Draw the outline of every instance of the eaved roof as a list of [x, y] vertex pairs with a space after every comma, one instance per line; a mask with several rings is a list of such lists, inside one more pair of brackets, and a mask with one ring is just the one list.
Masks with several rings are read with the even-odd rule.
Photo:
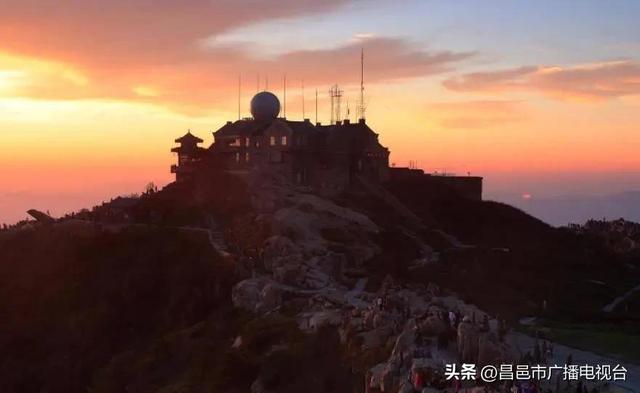
[[244, 119], [233, 122], [229, 121], [224, 125], [216, 131], [213, 132], [214, 136], [234, 137], [245, 136], [250, 136], [259, 134], [271, 124], [269, 123], [259, 122], [252, 119]]
[[314, 133], [317, 131], [314, 125], [309, 120], [299, 121], [295, 121], [278, 118], [269, 123], [261, 122], [251, 119], [245, 119], [232, 122], [228, 122], [215, 132], [214, 135], [218, 137], [222, 136], [227, 137], [241, 137], [261, 135], [264, 131], [273, 125], [278, 125], [287, 127], [296, 133]]
[[318, 132], [318, 128], [308, 120], [297, 121], [289, 120], [284, 120], [285, 124], [295, 133], [302, 133], [313, 134]]
[[200, 138], [191, 134], [190, 129], [186, 134], [179, 138], [175, 139], [176, 144], [177, 143], [188, 144], [195, 144], [203, 142], [204, 141]]
[[378, 136], [364, 121], [352, 122], [347, 121], [337, 124], [329, 125], [320, 127], [326, 135], [327, 145], [335, 150], [344, 149], [361, 151], [385, 149], [388, 149], [378, 141]]

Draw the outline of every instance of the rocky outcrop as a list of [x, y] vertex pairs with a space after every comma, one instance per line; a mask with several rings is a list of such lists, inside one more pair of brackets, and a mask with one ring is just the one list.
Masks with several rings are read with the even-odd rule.
[[478, 344], [479, 336], [477, 327], [470, 321], [468, 317], [465, 317], [458, 327], [457, 338], [458, 351], [461, 362], [472, 363], [476, 363], [478, 355]]
[[421, 333], [427, 336], [437, 336], [446, 332], [449, 328], [446, 322], [437, 316], [433, 315], [428, 317], [422, 322], [421, 327]]
[[512, 354], [513, 350], [506, 344], [500, 341], [494, 333], [483, 333], [479, 335], [478, 348], [478, 359], [477, 361], [478, 365], [499, 364], [508, 363], [517, 361], [517, 358]]
[[299, 316], [299, 326], [302, 330], [309, 331], [316, 331], [322, 327], [331, 326], [337, 327], [342, 323], [343, 317], [340, 310], [325, 310], [321, 311], [304, 313]]
[[282, 290], [280, 286], [271, 279], [262, 277], [264, 278], [253, 278], [244, 280], [236, 284], [232, 290], [232, 301], [234, 306], [251, 312], [263, 313], [271, 311], [278, 308], [282, 302]]
[[368, 378], [367, 379], [367, 391], [394, 392], [397, 388], [399, 381], [399, 370], [389, 363], [380, 363], [369, 370], [367, 374]]
[[289, 237], [306, 256], [318, 256], [327, 254], [332, 247], [337, 244], [348, 253], [353, 260], [357, 264], [369, 259], [379, 252], [378, 247], [370, 240], [369, 236], [376, 233], [380, 230], [367, 216], [344, 207], [339, 206], [328, 200], [309, 194], [291, 193], [286, 198], [287, 206], [278, 210], [273, 214], [272, 223], [272, 232], [276, 235]]
[[270, 236], [264, 243], [262, 249], [262, 257], [264, 266], [267, 271], [272, 272], [277, 268], [289, 264], [296, 263], [300, 264], [304, 259], [300, 250], [290, 238], [283, 236]]
[[[377, 293], [364, 292], [366, 279], [358, 286], [343, 273], [348, 270], [362, 268], [363, 263], [381, 251], [372, 239], [379, 229], [369, 218], [362, 214], [316, 196], [299, 192], [292, 188], [269, 188], [272, 198], [261, 198], [275, 201], [269, 214], [271, 235], [264, 243], [261, 254], [266, 277], [244, 280], [234, 287], [232, 296], [234, 305], [255, 313], [269, 313], [297, 298], [300, 310], [297, 315], [298, 327], [307, 333], [320, 332], [327, 326], [339, 329], [340, 342], [355, 352], [378, 360], [385, 347], [393, 349], [386, 360], [370, 368], [365, 375], [366, 390], [373, 392], [413, 392], [413, 384], [419, 382], [421, 389], [436, 385], [445, 363], [460, 362], [488, 364], [508, 359], [506, 348], [493, 333], [482, 330], [476, 323], [482, 321], [486, 314], [473, 305], [464, 303], [455, 296], [443, 296], [442, 291], [430, 283], [404, 287], [391, 276], [385, 277]], [[455, 312], [466, 316], [458, 326], [456, 344], [448, 343], [454, 332], [448, 318], [449, 312]], [[263, 392], [261, 381], [255, 381], [251, 391]], [[425, 255], [431, 255], [435, 253], [424, 245]]]

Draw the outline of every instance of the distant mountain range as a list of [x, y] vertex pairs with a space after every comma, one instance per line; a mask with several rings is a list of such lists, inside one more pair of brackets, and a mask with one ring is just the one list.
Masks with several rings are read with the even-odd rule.
[[533, 197], [529, 199], [515, 198], [507, 198], [503, 201], [515, 206], [540, 219], [554, 226], [559, 226], [574, 223], [582, 224], [589, 219], [600, 219], [605, 218], [609, 220], [620, 218], [640, 223], [640, 191], [628, 191], [604, 196], [564, 196], [544, 198], [537, 198]]

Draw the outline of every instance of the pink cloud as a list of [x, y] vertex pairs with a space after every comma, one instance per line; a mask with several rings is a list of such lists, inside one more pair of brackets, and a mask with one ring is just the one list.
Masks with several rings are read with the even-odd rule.
[[443, 82], [444, 86], [451, 90], [461, 92], [490, 92], [531, 91], [539, 92], [552, 97], [564, 99], [573, 99], [594, 100], [627, 96], [640, 94], [640, 65], [632, 61], [616, 61], [567, 67], [523, 67], [505, 70], [471, 73], [465, 74], [448, 79]]
[[[26, 0], [5, 5], [0, 13], [0, 53], [56, 64], [54, 68], [35, 67], [11, 93], [15, 96], [48, 99], [122, 99], [157, 103], [182, 111], [199, 111], [226, 100], [236, 94], [238, 74], [244, 74], [245, 86], [255, 86], [256, 75], [269, 76], [273, 87], [280, 90], [285, 72], [291, 80], [304, 79], [308, 86], [338, 83], [356, 83], [359, 79], [359, 56], [361, 47], [365, 48], [367, 60], [366, 77], [368, 83], [437, 74], [448, 70], [473, 54], [444, 51], [427, 51], [403, 39], [368, 36], [330, 49], [293, 51], [268, 59], [256, 58], [250, 44], [233, 47], [204, 47], [201, 40], [247, 25], [278, 19], [330, 12], [356, 0], [282, 0], [277, 3], [249, 0], [140, 1], [118, 0], [106, 2], [94, 0], [72, 0], [67, 2]], [[59, 69], [64, 69], [67, 77], [63, 76]]]
[[159, 1], [147, 1], [112, 0], [108, 2], [98, 0], [71, 0], [63, 3], [53, 0], [24, 0], [3, 5], [0, 15], [0, 39], [3, 49], [33, 56], [42, 56], [74, 61], [106, 68], [120, 66], [124, 64], [133, 65], [140, 61], [157, 65], [192, 60], [200, 55], [194, 43], [200, 39], [250, 24], [281, 18], [289, 18], [335, 10], [354, 0], [280, 0], [276, 5], [272, 2], [248, 0], [192, 0], [187, 2], [175, 0]]

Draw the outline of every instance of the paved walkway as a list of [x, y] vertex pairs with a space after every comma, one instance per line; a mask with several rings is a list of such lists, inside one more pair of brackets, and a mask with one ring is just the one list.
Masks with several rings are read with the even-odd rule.
[[[626, 381], [612, 381], [611, 384], [621, 388], [625, 391], [632, 392], [640, 392], [640, 365], [625, 363], [620, 360], [608, 357], [562, 345], [557, 343], [553, 343], [553, 357], [547, 362], [550, 364], [556, 364], [563, 367], [566, 362], [568, 355], [572, 354], [572, 363], [579, 365], [609, 365], [613, 368], [617, 364], [624, 366], [627, 370], [627, 377]], [[535, 345], [535, 340], [533, 337], [517, 332], [512, 331], [507, 334], [506, 339], [512, 345], [523, 353], [529, 351], [533, 354], [533, 349]]]
[[634, 293], [639, 290], [640, 290], [640, 284], [638, 284], [638, 285], [630, 289], [628, 292], [621, 296], [615, 299], [609, 304], [605, 306], [602, 310], [604, 312], [610, 312], [614, 310], [617, 306], [618, 304], [622, 302], [629, 297]]

